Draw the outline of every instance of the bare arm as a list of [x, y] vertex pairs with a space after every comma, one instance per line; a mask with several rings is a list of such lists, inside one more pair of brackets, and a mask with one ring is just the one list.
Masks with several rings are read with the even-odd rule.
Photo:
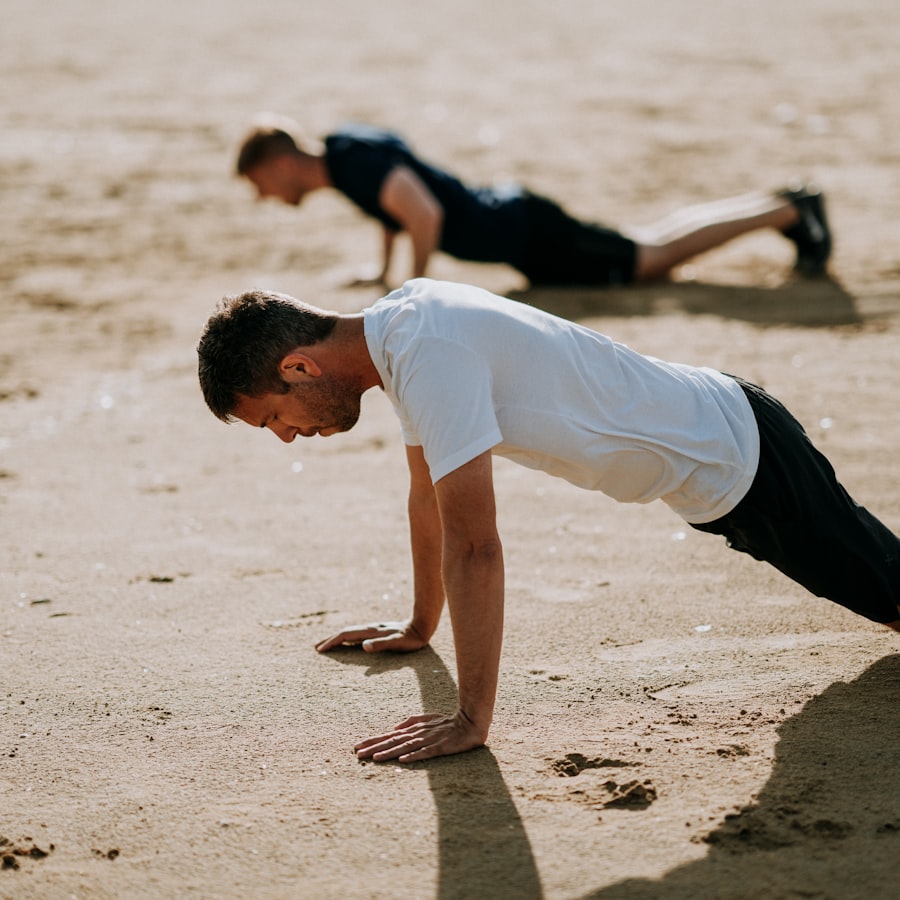
[[422, 448], [408, 446], [406, 450], [410, 476], [408, 508], [414, 579], [414, 599], [412, 616], [408, 620], [373, 623], [349, 626], [317, 644], [316, 649], [322, 653], [339, 646], [359, 644], [368, 652], [387, 650], [406, 652], [420, 649], [427, 645], [438, 626], [444, 603], [444, 593], [441, 569], [442, 534], [437, 502]]
[[498, 677], [503, 625], [504, 582], [502, 548], [497, 531], [490, 452], [486, 452], [440, 480], [434, 488], [441, 524], [441, 573], [450, 612], [456, 650], [459, 691], [459, 708], [453, 715], [429, 714], [410, 718], [388, 733], [365, 740], [356, 746], [357, 756], [379, 760], [396, 759], [412, 761], [461, 752], [484, 744], [492, 720]]
[[426, 274], [429, 259], [439, 246], [445, 211], [435, 196], [413, 170], [405, 166], [400, 166], [391, 171], [383, 183], [379, 197], [379, 202], [383, 210], [396, 220], [410, 236], [413, 248], [413, 266], [412, 277], [420, 277]]
[[430, 473], [421, 446], [406, 446], [406, 452], [410, 475], [410, 485], [408, 508], [414, 579], [414, 607], [411, 625], [427, 642], [437, 629], [445, 598], [443, 579], [441, 568], [442, 552], [442, 530], [435, 489], [431, 482]]
[[492, 477], [492, 455], [487, 451], [438, 482], [436, 490], [443, 529], [442, 569], [456, 648], [460, 709], [486, 737], [492, 718], [497, 685], [503, 628], [504, 578], [502, 547], [496, 527], [496, 514]]
[[386, 227], [382, 227], [382, 266], [379, 277], [379, 280], [382, 285], [387, 285], [387, 281], [393, 254], [394, 243], [396, 237], [395, 232]]

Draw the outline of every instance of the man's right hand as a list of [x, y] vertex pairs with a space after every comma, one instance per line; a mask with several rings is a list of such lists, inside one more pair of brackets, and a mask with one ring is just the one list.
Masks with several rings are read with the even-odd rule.
[[398, 652], [412, 652], [426, 647], [428, 643], [409, 621], [398, 621], [350, 626], [315, 645], [317, 652], [326, 652], [336, 647], [360, 645], [365, 652], [391, 651]]

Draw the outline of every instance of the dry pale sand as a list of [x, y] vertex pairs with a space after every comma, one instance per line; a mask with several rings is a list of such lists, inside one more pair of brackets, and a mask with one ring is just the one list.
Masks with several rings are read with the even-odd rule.
[[[5, 898], [234, 897], [275, 898], [805, 898], [896, 897], [900, 866], [900, 642], [898, 636], [802, 591], [772, 571], [687, 528], [663, 506], [627, 507], [500, 461], [495, 467], [508, 572], [508, 620], [497, 715], [488, 748], [423, 765], [360, 764], [349, 749], [355, 741], [421, 710], [449, 709], [455, 692], [452, 639], [446, 622], [429, 650], [407, 658], [314, 653], [312, 643], [344, 623], [405, 615], [410, 601], [403, 456], [392, 411], [373, 395], [353, 433], [288, 447], [249, 429], [224, 427], [205, 411], [195, 380], [194, 343], [219, 295], [261, 285], [350, 312], [376, 298], [338, 285], [377, 252], [378, 233], [338, 197], [316, 196], [300, 211], [252, 202], [248, 188], [230, 176], [233, 144], [251, 114], [265, 107], [293, 114], [315, 135], [349, 118], [397, 127], [422, 151], [475, 181], [510, 175], [565, 202], [574, 212], [619, 224], [648, 222], [682, 205], [811, 175], [827, 188], [836, 238], [833, 281], [795, 283], [789, 245], [775, 234], [755, 234], [698, 260], [669, 286], [601, 292], [539, 292], [524, 297], [660, 356], [717, 366], [761, 382], [788, 403], [831, 457], [852, 494], [900, 531], [900, 288], [900, 111], [897, 0], [632, 3], [559, 2], [205, 2], [77, 0], [39, 5], [0, 0], [0, 142], [2, 333], [0, 348], [0, 644], [2, 683], [0, 746], [0, 896]], [[510, 293], [524, 287], [515, 272], [438, 259], [432, 273]]]

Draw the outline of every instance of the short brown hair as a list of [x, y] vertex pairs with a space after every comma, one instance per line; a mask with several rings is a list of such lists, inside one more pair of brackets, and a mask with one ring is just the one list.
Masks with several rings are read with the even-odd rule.
[[298, 155], [300, 150], [294, 137], [280, 127], [268, 125], [256, 125], [247, 133], [240, 145], [236, 167], [236, 174], [245, 177], [256, 167], [283, 155]]
[[233, 412], [241, 396], [259, 397], [269, 393], [286, 393], [289, 388], [278, 372], [279, 363], [291, 350], [312, 345], [330, 336], [339, 316], [305, 304], [287, 295], [257, 290], [223, 298], [206, 324], [197, 347], [199, 380], [205, 401], [215, 416], [225, 422], [234, 422]]

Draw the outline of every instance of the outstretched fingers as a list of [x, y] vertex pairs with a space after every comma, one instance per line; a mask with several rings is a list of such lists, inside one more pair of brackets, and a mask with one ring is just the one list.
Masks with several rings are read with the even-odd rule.
[[482, 745], [485, 737], [474, 729], [468, 720], [458, 714], [452, 717], [431, 714], [411, 717], [386, 734], [372, 737], [358, 743], [354, 748], [358, 758], [385, 761], [395, 759], [402, 762], [410, 762], [463, 752]]
[[411, 652], [427, 646], [427, 642], [410, 622], [399, 621], [350, 626], [316, 644], [315, 649], [322, 654], [336, 647], [360, 645], [368, 652], [376, 652], [387, 650], [402, 652]]
[[349, 645], [357, 645], [361, 643], [365, 640], [376, 636], [378, 632], [374, 626], [351, 626], [321, 641], [315, 645], [315, 649], [319, 652], [325, 652], [338, 646]]

